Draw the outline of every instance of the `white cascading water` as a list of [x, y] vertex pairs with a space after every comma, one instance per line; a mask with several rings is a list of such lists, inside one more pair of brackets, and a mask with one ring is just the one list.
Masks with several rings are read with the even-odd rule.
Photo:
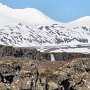
[[51, 61], [55, 61], [55, 58], [53, 54], [49, 54], [51, 55]]

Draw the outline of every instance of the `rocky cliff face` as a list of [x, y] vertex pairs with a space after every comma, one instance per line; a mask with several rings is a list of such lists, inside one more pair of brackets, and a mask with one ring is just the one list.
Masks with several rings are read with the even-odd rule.
[[16, 48], [15, 46], [15, 48], [11, 46], [6, 46], [0, 45], [0, 57], [10, 56], [9, 57], [11, 56], [17, 58], [21, 58], [26, 57], [30, 59], [37, 60], [50, 60], [50, 55], [46, 53], [42, 53], [38, 51], [36, 50], [38, 49], [32, 48], [22, 48], [24, 47], [20, 48]]
[[0, 45], [0, 57], [6, 57], [4, 56], [12, 57], [10, 56], [17, 58], [21, 58], [26, 57], [30, 59], [42, 61], [40, 60], [46, 60], [51, 61], [51, 54], [53, 54], [55, 58], [56, 61], [64, 61], [71, 60], [77, 58], [83, 58], [90, 57], [90, 55], [89, 54], [75, 53], [64, 53], [66, 52], [60, 53], [44, 53], [43, 51], [43, 53], [39, 51], [36, 50], [38, 49], [32, 48], [25, 48], [21, 47], [23, 48], [18, 48], [10, 46], [6, 46]]
[[85, 58], [90, 57], [90, 54], [77, 53], [68, 53], [65, 52], [61, 53], [53, 53], [54, 56], [56, 61], [63, 61], [61, 60], [65, 61], [70, 60], [77, 58]]

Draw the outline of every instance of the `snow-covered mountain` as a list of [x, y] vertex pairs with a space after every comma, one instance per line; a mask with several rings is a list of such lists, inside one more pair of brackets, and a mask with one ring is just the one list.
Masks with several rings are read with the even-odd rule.
[[80, 18], [74, 21], [70, 22], [70, 24], [73, 24], [79, 26], [85, 26], [90, 27], [90, 16], [87, 16]]
[[[24, 23], [28, 23], [35, 24], [35, 23], [38, 24], [45, 23], [43, 24], [47, 23], [46, 24], [50, 23], [48, 24], [56, 22], [43, 14], [43, 13], [36, 9], [32, 8], [18, 9], [13, 9], [9, 7], [5, 6], [7, 5], [0, 4], [0, 14], [2, 14], [6, 16], [7, 18], [11, 18], [17, 20], [19, 23], [20, 21]], [[1, 18], [1, 17], [0, 16], [0, 18]]]
[[64, 45], [68, 46], [83, 45], [90, 45], [90, 18], [89, 16], [81, 18], [77, 20], [67, 23], [63, 23], [55, 21], [51, 19], [42, 13], [38, 10], [33, 8], [19, 9], [13, 9], [1, 4], [0, 5], [0, 44], [20, 47], [25, 47], [40, 46], [66, 46]]

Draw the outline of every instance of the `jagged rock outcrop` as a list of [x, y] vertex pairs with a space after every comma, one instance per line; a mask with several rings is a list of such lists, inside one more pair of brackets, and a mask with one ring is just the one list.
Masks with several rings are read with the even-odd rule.
[[90, 54], [78, 53], [68, 53], [65, 52], [61, 53], [53, 53], [54, 56], [56, 61], [60, 61], [65, 60], [63, 61], [70, 60], [77, 58], [85, 58], [89, 57], [90, 59]]
[[18, 48], [10, 46], [6, 46], [0, 45], [0, 57], [10, 56], [18, 58], [26, 57], [30, 59], [37, 60], [50, 60], [50, 54], [44, 53], [40, 53], [42, 52], [37, 51], [37, 49], [33, 48], [22, 48], [24, 47], [20, 48], [21, 47]]
[[80, 58], [82, 59], [75, 59], [71, 62], [70, 62], [62, 67], [59, 71], [58, 73], [59, 77], [59, 84], [63, 89], [60, 90], [89, 90], [90, 89], [89, 85], [90, 87], [90, 77], [89, 79], [90, 75], [90, 59], [85, 58], [87, 59]]

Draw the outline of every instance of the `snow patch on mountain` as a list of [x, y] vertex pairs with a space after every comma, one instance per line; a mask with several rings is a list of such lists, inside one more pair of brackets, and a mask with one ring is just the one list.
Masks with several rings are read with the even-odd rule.
[[3, 42], [3, 44], [8, 45], [19, 46], [17, 47], [21, 46], [25, 47], [34, 46], [48, 46], [63, 45], [76, 45], [86, 43], [90, 43], [90, 32], [89, 28], [88, 30], [81, 28], [66, 27], [58, 25], [48, 25], [50, 26], [42, 25], [44, 26], [36, 25], [27, 25], [20, 23], [16, 25], [6, 25], [4, 26], [0, 25], [0, 42]]

